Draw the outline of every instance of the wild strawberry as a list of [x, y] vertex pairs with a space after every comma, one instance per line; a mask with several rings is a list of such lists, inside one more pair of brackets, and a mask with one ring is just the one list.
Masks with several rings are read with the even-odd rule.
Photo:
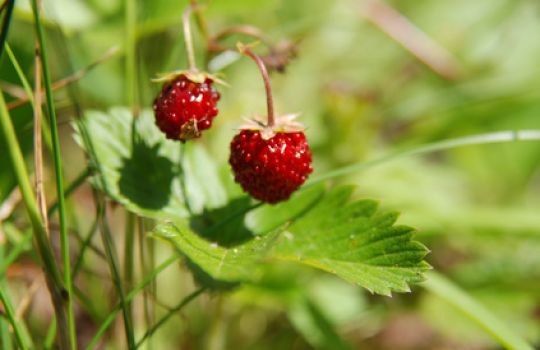
[[272, 91], [267, 69], [262, 59], [252, 51], [250, 46], [239, 44], [238, 50], [256, 62], [262, 75], [265, 87], [267, 100], [267, 121], [258, 119], [248, 120], [248, 124], [243, 127], [240, 133], [233, 138], [230, 148], [231, 152], [229, 161], [235, 176], [235, 181], [241, 185], [243, 189], [257, 199], [272, 204], [286, 200], [305, 182], [308, 176], [312, 171], [310, 150], [303, 131], [303, 126], [294, 120], [297, 115], [293, 114], [278, 117], [274, 115]]
[[261, 130], [253, 130], [245, 129], [235, 136], [231, 143], [231, 153], [229, 161], [235, 175], [235, 181], [239, 183], [243, 189], [256, 199], [273, 204], [285, 200], [305, 182], [308, 176], [312, 171], [311, 160], [311, 153], [303, 131], [291, 132], [277, 132], [269, 138], [265, 139]]
[[220, 97], [220, 95], [212, 85], [216, 79], [207, 74], [190, 71], [173, 73], [161, 79], [166, 81], [159, 95], [154, 99], [153, 108], [155, 114], [157, 126], [165, 133], [167, 138], [172, 139], [179, 140], [183, 142], [190, 139], [200, 137], [202, 131], [211, 127], [213, 120], [218, 113], [217, 103]]

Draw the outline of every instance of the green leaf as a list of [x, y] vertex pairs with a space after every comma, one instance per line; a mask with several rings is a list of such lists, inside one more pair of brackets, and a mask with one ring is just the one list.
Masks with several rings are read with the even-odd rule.
[[[428, 251], [421, 243], [412, 240], [413, 229], [405, 226], [393, 226], [397, 218], [397, 213], [382, 213], [378, 211], [376, 203], [369, 200], [349, 202], [352, 191], [351, 187], [340, 187], [323, 195], [320, 187], [298, 192], [290, 201], [277, 206], [263, 206], [257, 214], [248, 213], [244, 220], [251, 220], [252, 237], [238, 244], [226, 247], [206, 240], [181, 223], [159, 225], [154, 234], [169, 241], [193, 263], [213, 278], [230, 282], [256, 281], [260, 275], [262, 262], [289, 261], [314, 267], [329, 272], [378, 294], [390, 295], [392, 291], [409, 292], [409, 283], [415, 283], [423, 280], [423, 272], [430, 266], [422, 260]], [[277, 220], [262, 220], [263, 217]], [[260, 225], [257, 231], [257, 221]], [[216, 229], [219, 233], [219, 224]]]
[[218, 168], [212, 159], [205, 150], [205, 149], [195, 142], [189, 142], [184, 145], [186, 151], [182, 163], [182, 168], [186, 175], [185, 180], [185, 192], [192, 211], [198, 213], [202, 212], [205, 207], [214, 208], [218, 208], [224, 206], [227, 202], [227, 195], [219, 177]]
[[246, 227], [251, 230], [254, 234], [264, 234], [281, 226], [285, 223], [294, 218], [300, 216], [321, 199], [325, 191], [325, 186], [319, 185], [301, 191], [295, 194], [292, 199], [275, 205], [264, 205], [251, 211], [246, 215], [245, 220]]
[[398, 213], [382, 213], [377, 211], [377, 204], [370, 200], [365, 200], [348, 203], [352, 191], [352, 187], [342, 187], [333, 190], [318, 202], [316, 206], [285, 230], [273, 250], [273, 256], [277, 259], [297, 262], [315, 267], [337, 275], [345, 280], [359, 285], [377, 294], [390, 295], [392, 291], [401, 292], [410, 292], [408, 283], [416, 283], [423, 280], [422, 272], [430, 267], [423, 260], [428, 251], [421, 243], [412, 240], [413, 229], [406, 226], [394, 226]]
[[178, 222], [158, 225], [154, 232], [154, 236], [167, 240], [188, 258], [189, 265], [198, 281], [211, 288], [229, 288], [230, 284], [222, 284], [218, 281], [230, 282], [245, 282], [258, 280], [262, 272], [261, 260], [266, 256], [272, 242], [281, 231], [270, 232], [294, 218], [323, 194], [323, 186], [314, 186], [308, 190], [296, 193], [289, 201], [274, 206], [266, 205], [261, 206], [249, 212], [249, 198], [245, 197], [236, 198], [224, 206], [190, 218], [189, 228], [186, 223]]
[[216, 243], [209, 242], [195, 233], [183, 223], [177, 222], [175, 223], [163, 223], [158, 225], [154, 231], [154, 236], [170, 242], [192, 262], [205, 272], [215, 279], [228, 282], [240, 282], [255, 281], [260, 277], [262, 270], [259, 263], [262, 257], [265, 255], [277, 234], [268, 234], [263, 237], [257, 237], [249, 241], [229, 248], [220, 246]]
[[[200, 213], [205, 208], [214, 208], [224, 204], [227, 198], [213, 162], [199, 142], [193, 142], [187, 148], [179, 142], [167, 140], [155, 125], [152, 112], [148, 110], [142, 111], [136, 119], [127, 108], [111, 108], [108, 113], [97, 111], [87, 111], [81, 125], [76, 125], [76, 140], [90, 156], [90, 163], [100, 178], [95, 177], [93, 183], [111, 198], [127, 207], [131, 211], [145, 217], [175, 219], [188, 216], [189, 211], [185, 201], [187, 196], [191, 205], [190, 210], [195, 213]], [[83, 135], [83, 127], [86, 135]]]

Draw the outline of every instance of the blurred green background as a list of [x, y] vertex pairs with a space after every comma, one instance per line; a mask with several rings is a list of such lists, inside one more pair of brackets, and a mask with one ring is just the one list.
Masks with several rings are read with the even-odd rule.
[[[387, 1], [388, 5], [408, 19], [409, 23], [447, 51], [449, 64], [457, 70], [449, 79], [432, 70], [361, 13], [362, 0], [211, 0], [205, 13], [211, 33], [234, 24], [256, 24], [275, 42], [288, 38], [298, 43], [298, 55], [282, 74], [272, 74], [277, 113], [300, 112], [314, 155], [315, 177], [336, 168], [438, 140], [504, 130], [540, 129], [540, 2], [533, 0], [441, 0]], [[536, 142], [512, 142], [459, 148], [422, 156], [404, 157], [334, 180], [357, 185], [356, 197], [378, 199], [384, 207], [401, 211], [400, 222], [418, 228], [418, 239], [430, 248], [429, 262], [469, 292], [531, 343], [540, 345], [540, 144]], [[210, 337], [227, 349], [307, 349], [311, 348], [400, 349], [498, 349], [496, 342], [445, 302], [415, 286], [412, 294], [377, 297], [334, 277], [298, 267], [277, 266], [259, 284], [245, 286], [223, 296], [207, 296], [191, 305], [152, 338], [154, 349], [206, 349]], [[124, 2], [117, 0], [45, 0], [43, 5], [53, 77], [55, 81], [91, 63], [115, 45], [121, 52], [100, 65], [73, 86], [56, 93], [66, 175], [71, 180], [85, 167], [85, 158], [72, 139], [71, 122], [79, 111], [127, 105]], [[149, 108], [161, 86], [150, 81], [157, 73], [186, 68], [180, 18], [187, 1], [139, 0], [137, 4], [137, 102], [141, 108]], [[219, 163], [227, 167], [228, 143], [244, 117], [265, 113], [264, 89], [257, 69], [245, 58], [222, 69], [230, 88], [221, 87], [220, 115], [202, 140]], [[33, 25], [29, 4], [18, 0], [8, 40], [26, 75], [33, 79]], [[158, 298], [171, 304], [192, 287], [191, 275], [182, 268], [159, 277]], [[99, 276], [108, 270], [90, 259], [86, 263], [97, 273], [81, 275], [98, 312], [107, 307], [107, 292]], [[87, 187], [77, 191], [71, 204], [73, 220], [84, 230], [93, 214], [90, 191]], [[31, 107], [15, 108], [11, 113], [28, 156], [32, 145]], [[0, 200], [5, 200], [15, 183], [6, 165], [5, 146], [0, 139]], [[0, 62], [0, 80], [21, 85], [5, 53]], [[47, 317], [40, 315], [39, 305], [33, 305], [31, 325], [37, 329]], [[195, 29], [198, 60], [202, 66], [205, 45]], [[120, 336], [109, 339], [102, 345], [109, 349], [122, 348]], [[123, 214], [114, 215], [118, 232], [122, 232]], [[88, 315], [89, 334], [97, 326]], [[241, 36], [228, 41], [232, 46]]]

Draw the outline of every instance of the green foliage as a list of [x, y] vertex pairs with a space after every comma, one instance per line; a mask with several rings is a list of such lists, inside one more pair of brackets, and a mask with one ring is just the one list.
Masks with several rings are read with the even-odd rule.
[[416, 283], [423, 279], [422, 272], [429, 267], [423, 260], [428, 250], [420, 243], [412, 240], [413, 229], [405, 226], [393, 226], [397, 218], [397, 213], [378, 212], [376, 202], [368, 200], [348, 202], [353, 188], [343, 187], [332, 190], [324, 197], [307, 213], [288, 227], [274, 251], [275, 256], [280, 259], [293, 261], [313, 266], [337, 275], [349, 281], [360, 285], [375, 293], [389, 295], [392, 291], [409, 292], [408, 283]]
[[[144, 319], [133, 317], [136, 341], [155, 349], [203, 348], [225, 334], [223, 348], [265, 350], [278, 348], [317, 349], [378, 348], [392, 349], [472, 347], [486, 349], [498, 347], [526, 349], [540, 345], [538, 305], [540, 247], [539, 184], [540, 148], [537, 141], [540, 129], [538, 3], [528, 0], [384, 1], [415, 27], [439, 45], [461, 72], [451, 80], [440, 76], [415, 56], [416, 45], [407, 48], [357, 12], [358, 1], [200, 0], [210, 35], [230, 26], [255, 24], [272, 44], [288, 39], [297, 44], [297, 55], [284, 74], [272, 74], [276, 112], [301, 112], [315, 163], [310, 182], [289, 201], [272, 206], [255, 203], [233, 182], [227, 162], [229, 142], [243, 118], [264, 111], [263, 87], [254, 65], [228, 51], [209, 62], [223, 72], [230, 88], [220, 87], [219, 117], [201, 139], [184, 145], [163, 139], [148, 108], [161, 86], [149, 82], [157, 73], [186, 68], [180, 17], [188, 1], [43, 0], [43, 19], [52, 80], [57, 81], [88, 65], [114, 45], [120, 52], [65, 88], [54, 91], [65, 175], [68, 180], [90, 167], [93, 185], [106, 195], [110, 234], [118, 249], [131, 250], [134, 261], [119, 261], [135, 268], [134, 278], [120, 276], [130, 302], [138, 308], [140, 295], [147, 307]], [[75, 182], [67, 203], [71, 256], [76, 259], [76, 320], [85, 320], [83, 344], [87, 330], [97, 329], [87, 347], [126, 348], [122, 337], [112, 332], [122, 310], [106, 268], [89, 184]], [[17, 311], [32, 287], [19, 281], [19, 270], [35, 269], [36, 250], [22, 204], [0, 222], [0, 271], [4, 277], [0, 284]], [[21, 69], [15, 70], [5, 51], [0, 60], [0, 86], [8, 103], [28, 93], [34, 79], [34, 23], [28, 1], [17, 1], [8, 38]], [[42, 324], [57, 324], [34, 306], [14, 322], [32, 342], [54, 348], [56, 327], [46, 332]], [[8, 111], [32, 180], [32, 108], [30, 104]], [[433, 251], [427, 258], [439, 274], [426, 273], [427, 282], [412, 295], [395, 295], [392, 299], [369, 296], [367, 289], [380, 294], [407, 290], [423, 276], [425, 248], [411, 238], [412, 229], [397, 225], [395, 209], [404, 215], [400, 220], [418, 229], [418, 238]], [[6, 156], [12, 148], [0, 137], [0, 207], [17, 183]], [[52, 159], [44, 138], [45, 184], [49, 212], [53, 212]], [[6, 317], [0, 319], [0, 348], [13, 349], [17, 344], [14, 329]], [[198, 65], [204, 70], [207, 44], [196, 26], [192, 26]], [[137, 216], [133, 241], [122, 236], [125, 208]], [[213, 290], [212, 296], [184, 306], [204, 289], [194, 290], [192, 279]], [[176, 264], [176, 255], [162, 262], [172, 246], [181, 252], [188, 264]], [[72, 143], [70, 123], [73, 119], [84, 154]], [[252, 39], [236, 34], [222, 42], [225, 46]], [[52, 242], [57, 242], [57, 216], [50, 216]], [[172, 243], [158, 245], [146, 232]], [[358, 198], [379, 198], [385, 210], [379, 210], [375, 202]], [[42, 287], [34, 296], [42, 300]], [[256, 52], [267, 52], [263, 43]]]
[[[95, 170], [102, 181], [95, 180], [95, 184], [113, 199], [124, 205], [132, 211], [150, 217], [184, 216], [188, 214], [184, 205], [183, 196], [178, 176], [180, 169], [172, 167], [174, 163], [169, 159], [179, 159], [180, 155], [179, 148], [175, 143], [169, 143], [163, 144], [158, 130], [150, 127], [152, 120], [145, 112], [136, 120], [127, 109], [116, 108], [107, 113], [92, 111], [87, 112], [84, 122], [90, 131], [88, 140], [84, 139], [79, 135], [77, 142], [83, 146], [90, 156], [90, 166]], [[139, 139], [140, 134], [145, 134], [145, 140]], [[176, 195], [171, 197], [171, 191]], [[161, 171], [151, 171], [157, 169]]]
[[[221, 247], [217, 243], [204, 240], [184, 224], [179, 223], [159, 225], [154, 234], [169, 241], [195, 264], [215, 279], [232, 282], [239, 281], [255, 281], [260, 277], [263, 261], [290, 261], [314, 267], [337, 275], [346, 280], [359, 285], [375, 293], [389, 295], [392, 291], [401, 292], [410, 291], [408, 284], [423, 280], [422, 272], [430, 267], [422, 261], [428, 250], [421, 244], [412, 240], [412, 229], [404, 226], [394, 226], [397, 215], [393, 213], [379, 213], [375, 202], [366, 200], [348, 203], [352, 188], [342, 187], [330, 191], [317, 199], [303, 214], [292, 213], [278, 228], [232, 247]], [[292, 207], [301, 207], [308, 201], [312, 201], [312, 197], [299, 195], [291, 199], [289, 203]], [[278, 214], [281, 208], [277, 208]]]
[[[200, 216], [207, 217], [206, 222], [199, 222], [199, 235], [191, 229], [188, 222], [178, 220], [188, 215], [188, 209], [195, 213], [202, 213], [204, 209], [221, 208], [225, 207], [226, 195], [221, 181], [217, 176], [217, 167], [198, 142], [183, 147], [182, 153], [178, 143], [166, 140], [153, 123], [151, 112], [143, 111], [135, 120], [126, 109], [115, 108], [108, 113], [88, 112], [84, 120], [90, 141], [85, 144], [79, 136], [79, 141], [88, 152], [94, 164], [99, 164], [97, 176], [102, 176], [106, 188], [101, 188], [111, 197], [137, 214], [149, 217], [175, 219], [174, 224], [160, 224], [156, 230], [156, 235], [171, 242], [194, 264], [214, 279], [229, 282], [256, 281], [262, 272], [260, 262], [264, 259], [294, 262], [307, 265], [329, 272], [378, 294], [390, 295], [392, 291], [409, 292], [409, 284], [422, 281], [422, 272], [429, 267], [423, 260], [428, 250], [421, 244], [412, 240], [413, 228], [395, 225], [397, 213], [380, 213], [375, 202], [368, 200], [350, 202], [352, 187], [342, 187], [326, 192], [320, 185], [300, 192], [287, 202], [274, 206], [265, 205], [251, 212], [246, 206], [243, 212], [232, 213], [228, 210], [216, 210], [214, 217], [207, 212]], [[244, 225], [237, 220], [246, 216]], [[212, 218], [212, 224], [207, 223], [208, 217]]]
[[254, 239], [250, 240], [246, 243], [240, 244], [233, 247], [222, 247], [215, 243], [207, 241], [195, 233], [184, 224], [180, 223], [160, 224], [155, 230], [154, 235], [173, 243], [176, 248], [207, 274], [216, 279], [227, 282], [240, 282], [255, 281], [260, 277], [262, 270], [261, 260], [266, 254], [271, 245], [271, 242], [276, 238], [276, 234], [270, 234], [266, 235], [261, 239]]
[[[150, 218], [170, 218], [187, 217], [189, 211], [200, 213], [205, 208], [213, 208], [224, 204], [226, 198], [215, 165], [201, 145], [184, 146], [176, 142], [166, 140], [154, 124], [152, 112], [144, 111], [136, 118], [125, 108], [113, 108], [107, 113], [95, 111], [88, 111], [83, 122], [89, 131], [88, 139], [83, 138], [78, 127], [79, 133], [76, 137], [77, 141], [89, 154], [91, 167], [102, 177], [99, 182], [96, 178], [93, 182], [111, 198], [125, 206], [135, 213]], [[191, 206], [186, 208], [186, 196]]]

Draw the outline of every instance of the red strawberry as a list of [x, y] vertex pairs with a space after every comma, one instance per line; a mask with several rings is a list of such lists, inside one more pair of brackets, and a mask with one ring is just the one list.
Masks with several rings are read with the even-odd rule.
[[244, 129], [231, 141], [231, 153], [229, 161], [235, 175], [235, 181], [239, 183], [245, 191], [249, 193], [256, 199], [273, 204], [285, 200], [306, 181], [307, 177], [312, 171], [311, 161], [312, 163], [311, 153], [303, 131], [287, 132], [279, 131], [269, 135], [265, 136], [267, 130], [254, 130]]
[[220, 95], [212, 85], [215, 79], [203, 73], [188, 73], [182, 72], [169, 77], [165, 77], [166, 82], [163, 86], [162, 90], [153, 103], [157, 126], [166, 134], [167, 138], [172, 139], [179, 140], [183, 142], [190, 139], [200, 137], [201, 131], [210, 128], [214, 119], [218, 113], [217, 103], [220, 97]]
[[249, 120], [247, 125], [233, 139], [231, 143], [231, 153], [229, 161], [235, 175], [235, 181], [241, 185], [243, 189], [257, 199], [272, 204], [286, 200], [305, 182], [308, 176], [312, 171], [311, 161], [312, 163], [311, 153], [304, 134], [302, 125], [294, 120], [297, 115], [274, 116], [273, 101], [270, 81], [265, 64], [261, 58], [251, 50], [251, 47], [238, 44], [238, 50], [251, 58], [257, 63], [264, 82], [267, 99], [267, 114], [266, 121], [257, 119]]

